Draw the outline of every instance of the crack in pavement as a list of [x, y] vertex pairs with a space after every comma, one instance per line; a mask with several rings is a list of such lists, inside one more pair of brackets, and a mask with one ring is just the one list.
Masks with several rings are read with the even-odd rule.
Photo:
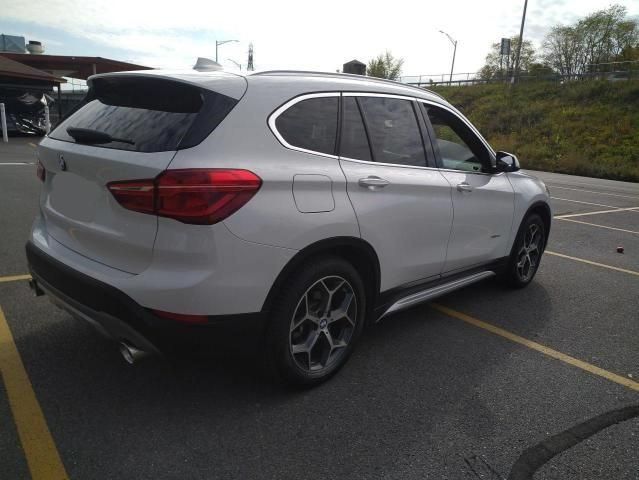
[[639, 404], [606, 412], [574, 426], [539, 443], [525, 450], [513, 465], [507, 480], [531, 480], [535, 472], [554, 457], [601, 431], [608, 427], [639, 416]]

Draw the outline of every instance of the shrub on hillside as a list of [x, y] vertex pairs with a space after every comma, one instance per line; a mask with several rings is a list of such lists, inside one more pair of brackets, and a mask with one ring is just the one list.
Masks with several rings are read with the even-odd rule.
[[517, 154], [524, 168], [639, 182], [639, 78], [623, 82], [595, 81], [573, 82], [563, 84], [550, 82], [528, 82], [515, 85], [495, 84], [458, 87], [439, 87], [435, 89], [463, 112], [479, 129], [495, 149], [509, 151]]

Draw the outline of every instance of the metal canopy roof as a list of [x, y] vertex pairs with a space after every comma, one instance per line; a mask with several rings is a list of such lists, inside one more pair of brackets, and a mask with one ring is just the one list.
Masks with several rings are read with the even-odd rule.
[[52, 55], [39, 55], [12, 53], [2, 53], [4, 57], [32, 68], [51, 72], [60, 77], [65, 76], [81, 79], [86, 79], [90, 76], [97, 73], [107, 73], [134, 70], [150, 70], [150, 67], [99, 57], [72, 56]]
[[8, 55], [0, 55], [0, 76], [6, 77], [44, 81], [53, 84], [66, 83], [65, 79], [57, 77], [49, 73], [32, 67], [6, 57]]

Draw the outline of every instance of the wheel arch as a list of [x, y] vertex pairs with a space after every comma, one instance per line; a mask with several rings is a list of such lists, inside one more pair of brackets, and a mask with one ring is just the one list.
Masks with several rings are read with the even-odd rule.
[[344, 236], [321, 240], [314, 243], [300, 250], [285, 266], [278, 275], [270, 289], [262, 308], [262, 313], [269, 313], [272, 308], [274, 300], [290, 276], [304, 264], [315, 258], [327, 255], [334, 255], [344, 259], [353, 265], [360, 274], [366, 288], [367, 302], [371, 310], [374, 305], [380, 290], [381, 274], [379, 259], [373, 247], [367, 242], [361, 238]]
[[529, 215], [534, 214], [538, 214], [542, 219], [544, 223], [545, 233], [545, 244], [546, 246], [548, 241], [552, 220], [552, 216], [550, 207], [547, 202], [543, 201], [537, 201], [532, 204], [528, 209], [522, 218], [519, 229], [521, 228], [521, 224]]

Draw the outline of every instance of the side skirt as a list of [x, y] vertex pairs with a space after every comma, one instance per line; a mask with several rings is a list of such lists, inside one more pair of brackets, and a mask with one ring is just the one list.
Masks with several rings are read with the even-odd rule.
[[388, 315], [424, 302], [428, 301], [445, 294], [492, 276], [497, 275], [492, 271], [486, 271], [477, 273], [461, 279], [456, 280], [415, 293], [399, 300], [392, 304], [377, 320], [378, 322], [382, 318]]
[[381, 294], [380, 299], [374, 310], [374, 315], [371, 319], [374, 323], [391, 314], [431, 300], [466, 286], [496, 275], [506, 266], [507, 257], [495, 262], [468, 270], [433, 279], [396, 288]]

